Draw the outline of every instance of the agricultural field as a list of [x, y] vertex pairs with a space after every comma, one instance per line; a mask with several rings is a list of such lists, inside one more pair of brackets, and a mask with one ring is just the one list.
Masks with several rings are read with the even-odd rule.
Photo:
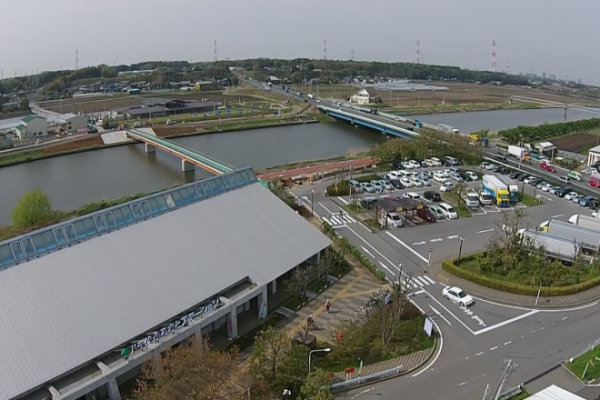
[[[417, 92], [406, 91], [386, 92], [378, 92], [377, 95], [381, 98], [382, 102], [390, 105], [395, 108], [426, 107], [440, 105], [461, 105], [472, 104], [488, 105], [506, 103], [511, 96], [517, 96], [528, 97], [555, 102], [577, 104], [589, 104], [589, 102], [575, 97], [546, 90], [540, 90], [526, 89], [514, 86], [496, 86], [488, 84], [482, 85], [466, 83], [446, 82], [431, 82], [425, 81], [420, 83], [435, 86], [447, 87], [448, 91], [421, 91]], [[313, 92], [323, 97], [343, 99], [348, 99], [351, 94], [361, 86], [355, 84], [353, 89], [350, 85], [335, 84], [337, 85], [318, 85], [314, 85]]]
[[576, 153], [592, 148], [600, 143], [600, 136], [590, 133], [577, 133], [575, 134], [567, 135], [554, 138], [551, 139], [551, 141], [558, 149]]
[[[41, 106], [52, 111], [64, 113], [89, 113], [107, 111], [114, 108], [141, 105], [145, 97], [130, 96], [125, 94], [113, 97], [103, 97], [72, 99], [65, 99], [62, 104], [58, 101], [48, 102], [44, 102]], [[221, 93], [209, 93], [195, 92], [190, 94], [186, 93], [168, 92], [170, 93], [156, 93], [152, 97], [175, 99], [198, 100], [208, 99], [208, 101], [214, 101], [219, 102], [225, 105], [231, 103], [241, 104], [246, 103], [249, 107], [253, 101], [261, 105], [265, 102], [250, 96], [239, 95], [225, 95]]]

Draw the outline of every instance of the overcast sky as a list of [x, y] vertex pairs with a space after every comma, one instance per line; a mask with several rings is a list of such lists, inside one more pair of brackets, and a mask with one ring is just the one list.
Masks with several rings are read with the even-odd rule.
[[551, 73], [561, 77], [599, 84], [600, 55], [596, 51], [594, 27], [600, 11], [600, 1], [521, 0], [369, 0], [266, 0], [174, 1], [154, 0], [104, 0], [100, 2], [68, 0], [25, 0], [2, 7], [0, 30], [0, 67], [5, 78], [20, 70], [22, 75], [36, 71], [75, 68], [75, 51], [79, 51], [79, 67], [101, 64], [127, 64], [148, 60], [183, 60], [204, 61], [213, 59], [213, 41], [218, 40], [218, 59], [323, 57], [323, 41], [327, 40], [328, 59], [348, 59], [353, 49], [356, 60], [415, 61], [416, 40], [421, 42], [424, 63], [449, 64], [468, 68], [489, 70], [491, 55], [491, 40], [496, 40], [498, 70], [506, 69], [509, 59], [511, 72]]

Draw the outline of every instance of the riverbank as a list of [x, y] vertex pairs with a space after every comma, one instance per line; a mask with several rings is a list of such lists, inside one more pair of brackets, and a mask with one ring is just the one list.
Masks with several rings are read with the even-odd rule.
[[[156, 135], [166, 139], [172, 139], [195, 136], [237, 131], [241, 131], [316, 123], [320, 123], [320, 118], [315, 118], [311, 117], [302, 117], [279, 119], [253, 120], [223, 124], [200, 128], [192, 126], [162, 127], [158, 127], [154, 128]], [[0, 168], [51, 158], [72, 154], [86, 152], [114, 147], [130, 145], [138, 143], [134, 141], [110, 144], [105, 144], [100, 135], [95, 135], [81, 140], [52, 146], [27, 152], [12, 154], [0, 157]]]
[[456, 113], [471, 112], [497, 111], [520, 110], [527, 110], [551, 108], [561, 108], [556, 106], [541, 106], [541, 105], [525, 103], [526, 104], [469, 104], [457, 106], [458, 105], [417, 107], [405, 108], [385, 108], [379, 109], [383, 112], [405, 116], [412, 115], [450, 114]]

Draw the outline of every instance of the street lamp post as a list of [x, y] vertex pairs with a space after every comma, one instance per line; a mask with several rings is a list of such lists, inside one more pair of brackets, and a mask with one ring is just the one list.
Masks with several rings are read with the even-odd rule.
[[457, 266], [458, 268], [460, 265], [461, 257], [462, 253], [462, 249], [464, 240], [461, 236], [460, 238], [459, 251], [458, 255]]
[[321, 349], [313, 350], [309, 352], [308, 363], [308, 371], [309, 375], [311, 371], [311, 357], [313, 353], [318, 352], [323, 352], [328, 353], [332, 350], [329, 348], [323, 348], [325, 349]]
[[312, 190], [311, 193], [311, 214], [314, 218], [314, 190]]

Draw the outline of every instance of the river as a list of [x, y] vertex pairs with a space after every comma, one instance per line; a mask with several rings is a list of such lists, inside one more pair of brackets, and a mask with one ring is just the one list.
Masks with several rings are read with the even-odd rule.
[[[73, 154], [6, 167], [0, 169], [0, 182], [2, 206], [0, 210], [0, 224], [10, 223], [10, 212], [20, 198], [27, 192], [38, 187], [50, 196], [54, 209], [68, 210], [77, 208], [84, 204], [98, 201], [103, 198], [112, 199], [137, 193], [154, 191], [206, 177], [208, 173], [200, 169], [186, 173], [180, 172], [180, 160], [160, 151], [154, 154], [145, 154], [143, 145], [137, 144]], [[238, 167], [252, 166], [256, 169], [313, 159], [320, 159], [345, 155], [350, 151], [369, 148], [372, 143], [385, 140], [382, 135], [340, 123], [323, 123], [203, 135], [176, 139], [176, 142]], [[464, 133], [488, 127], [494, 131], [522, 125], [538, 125], [546, 122], [553, 123], [562, 121], [564, 110], [556, 109], [499, 111], [412, 116], [417, 119], [434, 124], [444, 123], [458, 127]], [[569, 119], [593, 118], [593, 114], [569, 110]]]

